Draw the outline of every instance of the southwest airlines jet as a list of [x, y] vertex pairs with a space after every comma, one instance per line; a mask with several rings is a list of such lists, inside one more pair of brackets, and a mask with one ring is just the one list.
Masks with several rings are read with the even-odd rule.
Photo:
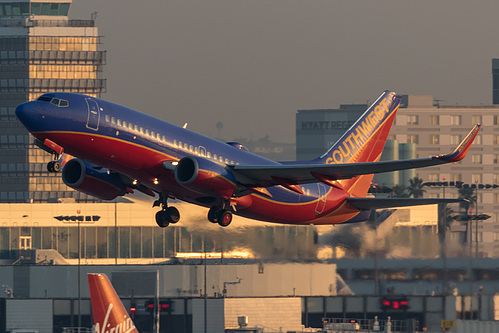
[[37, 100], [18, 105], [16, 115], [35, 138], [35, 144], [55, 157], [48, 165], [48, 171], [55, 172], [62, 170], [63, 182], [70, 187], [104, 200], [111, 200], [136, 190], [158, 198], [152, 206], [162, 206], [156, 215], [156, 221], [161, 228], [179, 221], [180, 215], [176, 208], [168, 205], [168, 199], [177, 199], [210, 208], [207, 220], [227, 227], [231, 222], [233, 213], [249, 218], [270, 222], [292, 224], [334, 224], [366, 221], [372, 209], [451, 202], [457, 199], [440, 199], [376, 198], [366, 197], [374, 173], [424, 167], [459, 161], [464, 158], [480, 128], [477, 124], [452, 153], [426, 158], [380, 162], [380, 157], [402, 97], [391, 91], [385, 91], [332, 147], [322, 156], [310, 161], [276, 162], [251, 153], [241, 144], [220, 142], [125, 107], [92, 97], [71, 93], [50, 93], [42, 95]]

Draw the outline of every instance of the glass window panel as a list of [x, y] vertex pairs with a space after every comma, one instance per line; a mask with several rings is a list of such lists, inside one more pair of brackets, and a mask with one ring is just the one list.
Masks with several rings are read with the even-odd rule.
[[119, 236], [120, 234], [119, 243], [119, 257], [122, 258], [128, 258], [130, 257], [129, 253], [130, 247], [130, 228], [128, 227], [120, 227], [119, 230]]
[[157, 258], [162, 258], [164, 257], [163, 252], [163, 247], [164, 249], [163, 242], [163, 234], [165, 229], [161, 229], [154, 232], [154, 257]]
[[24, 15], [29, 15], [29, 3], [21, 3], [21, 15], [26, 16]]
[[43, 3], [41, 4], [42, 6], [41, 11], [41, 15], [48, 15], [49, 13], [50, 8], [50, 4], [48, 3]]
[[41, 13], [41, 4], [39, 3], [32, 3], [31, 6], [31, 14], [34, 15], [40, 15]]
[[108, 238], [107, 227], [98, 227], [96, 228], [97, 236], [97, 258], [107, 258], [107, 242]]
[[32, 240], [32, 248], [35, 249], [41, 249], [42, 242], [42, 238], [41, 233], [42, 228], [38, 227], [33, 227], [31, 232]]
[[17, 4], [13, 4], [11, 5], [12, 7], [12, 15], [15, 16], [20, 16], [21, 14], [20, 8], [20, 4], [18, 2]]
[[70, 4], [59, 4], [59, 15], [62, 16], [67, 16], [68, 14]]
[[9, 258], [10, 243], [9, 242], [10, 228], [9, 228], [4, 227], [0, 228], [0, 258], [5, 259]]
[[5, 4], [5, 8], [4, 6], [5, 11], [5, 15], [7, 16], [11, 16], [13, 15], [12, 13], [12, 9], [11, 4]]
[[67, 227], [58, 227], [57, 229], [56, 227], [57, 241], [57, 249], [56, 249], [60, 254], [66, 258], [68, 258], [68, 240], [69, 236], [68, 229]]
[[0, 4], [0, 16], [5, 16], [5, 13], [4, 15], [5, 12], [4, 7], [5, 6]]
[[[69, 245], [68, 243], [69, 249], [69, 258], [78, 258], [79, 253], [78, 252], [78, 227], [70, 227], [68, 231], [69, 231]], [[83, 231], [80, 235], [80, 240], [81, 244], [85, 244], [84, 234]], [[83, 257], [83, 255], [80, 256]]]
[[108, 227], [108, 257], [111, 258], [115, 258], [116, 256], [116, 230], [114, 227], [110, 227], [109, 229]]
[[152, 256], [152, 242], [153, 228], [151, 227], [143, 227], [142, 230], [142, 257], [145, 258], [151, 258]]
[[96, 258], [97, 253], [96, 248], [96, 243], [97, 239], [96, 234], [96, 228], [94, 227], [84, 227], [86, 228], [82, 228], [82, 230], [85, 230], [85, 240], [86, 242], [84, 243], [86, 248], [85, 251], [85, 257], [88, 258]]
[[141, 256], [141, 228], [139, 227], [131, 227], [131, 247], [130, 245], [131, 253], [131, 257], [134, 258], [140, 258]]
[[59, 4], [55, 3], [51, 3], [50, 6], [50, 15], [57, 16], [59, 11]]

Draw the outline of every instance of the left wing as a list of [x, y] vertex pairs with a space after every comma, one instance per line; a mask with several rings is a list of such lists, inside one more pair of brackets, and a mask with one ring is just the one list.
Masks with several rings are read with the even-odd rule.
[[346, 199], [349, 204], [359, 209], [365, 210], [370, 209], [379, 209], [400, 207], [421, 205], [438, 204], [456, 203], [461, 202], [466, 200], [462, 199], [454, 199], [432, 198], [374, 198], [370, 197], [362, 198], [355, 198], [351, 197]]
[[236, 178], [238, 182], [246, 186], [255, 187], [267, 187], [277, 185], [282, 185], [286, 186], [313, 183], [320, 181], [325, 182], [331, 182], [335, 180], [348, 179], [361, 175], [381, 173], [394, 171], [432, 166], [460, 161], [465, 157], [470, 147], [480, 128], [480, 124], [476, 124], [473, 128], [452, 153], [444, 155], [418, 159], [391, 161], [338, 164], [286, 164], [266, 166], [228, 166]]

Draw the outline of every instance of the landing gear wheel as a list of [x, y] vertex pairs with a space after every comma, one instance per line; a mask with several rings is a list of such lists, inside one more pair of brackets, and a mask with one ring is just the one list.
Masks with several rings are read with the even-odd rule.
[[212, 223], [218, 223], [218, 217], [220, 210], [220, 208], [216, 207], [211, 207], [208, 213], [208, 220]]
[[165, 209], [164, 212], [167, 217], [168, 222], [174, 224], [178, 222], [180, 218], [180, 214], [177, 208], [173, 207], [169, 207]]
[[61, 169], [61, 165], [59, 161], [50, 161], [47, 165], [47, 170], [52, 173], [55, 173], [60, 171]]
[[232, 221], [232, 214], [231, 212], [226, 210], [221, 210], [223, 211], [219, 212], [217, 221], [219, 225], [223, 227], [227, 227]]
[[159, 227], [164, 228], [168, 226], [169, 225], [169, 221], [168, 221], [166, 212], [162, 210], [157, 212], [155, 218], [157, 223]]

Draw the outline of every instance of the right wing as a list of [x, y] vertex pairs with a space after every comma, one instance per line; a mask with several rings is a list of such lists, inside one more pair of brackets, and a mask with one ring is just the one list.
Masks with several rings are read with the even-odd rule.
[[326, 183], [342, 179], [349, 179], [360, 175], [381, 173], [394, 171], [432, 166], [460, 161], [465, 157], [470, 147], [480, 128], [480, 124], [476, 124], [473, 128], [452, 153], [444, 155], [439, 155], [428, 158], [405, 160], [338, 164], [283, 164], [259, 166], [257, 165], [246, 165], [228, 166], [240, 184], [250, 187], [267, 187], [277, 185], [289, 186], [290, 185], [297, 185], [321, 181]]

